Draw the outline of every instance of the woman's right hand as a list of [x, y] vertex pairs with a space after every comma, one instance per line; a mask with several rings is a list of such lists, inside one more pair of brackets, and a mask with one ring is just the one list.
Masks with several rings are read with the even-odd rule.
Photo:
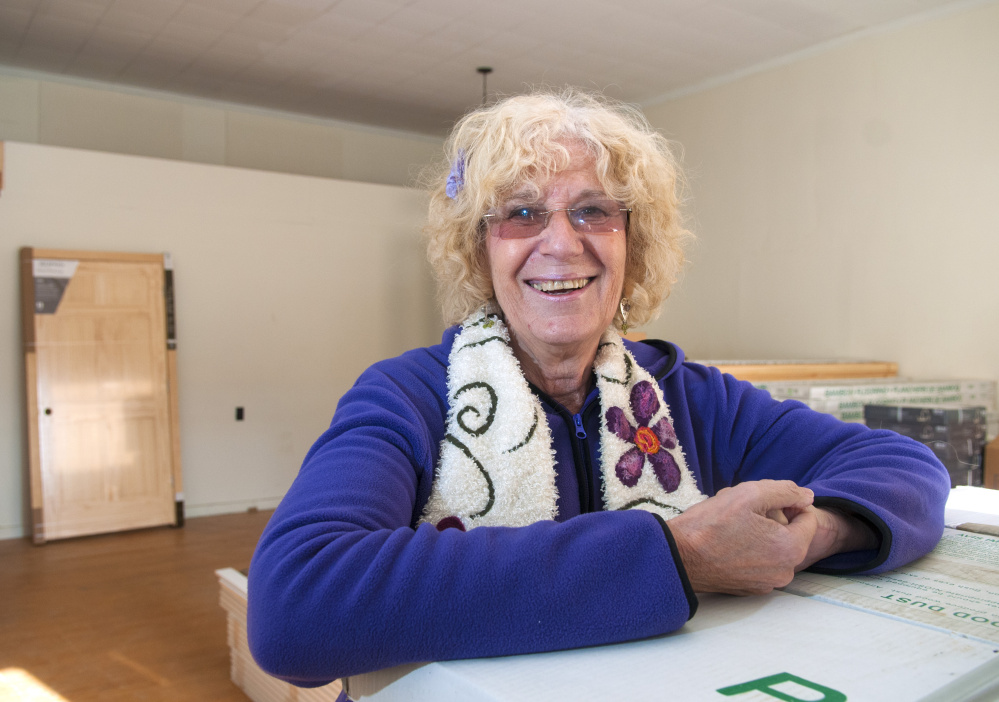
[[668, 522], [689, 580], [695, 592], [716, 592], [740, 595], [764, 594], [790, 583], [797, 567], [806, 557], [818, 525], [816, 510], [810, 508], [814, 497], [812, 491], [789, 481], [762, 480], [742, 483], [719, 491], [715, 496], [695, 505]]

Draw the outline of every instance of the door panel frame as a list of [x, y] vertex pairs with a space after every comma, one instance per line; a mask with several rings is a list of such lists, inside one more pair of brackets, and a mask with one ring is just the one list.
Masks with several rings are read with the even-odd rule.
[[174, 330], [173, 271], [172, 260], [169, 254], [153, 254], [49, 249], [45, 248], [23, 247], [20, 252], [22, 315], [26, 393], [27, 469], [31, 508], [27, 512], [27, 533], [35, 544], [44, 544], [47, 540], [45, 522], [38, 398], [38, 368], [33, 260], [46, 259], [122, 263], [154, 263], [164, 267], [164, 294], [166, 352], [167, 422], [170, 470], [174, 496], [174, 511], [173, 526], [182, 526], [184, 521], [184, 503], [179, 433], [179, 408], [177, 375], [176, 342]]

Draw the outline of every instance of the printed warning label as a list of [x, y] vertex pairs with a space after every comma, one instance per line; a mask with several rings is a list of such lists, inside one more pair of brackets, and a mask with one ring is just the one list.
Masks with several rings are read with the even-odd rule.
[[76, 271], [79, 262], [74, 260], [34, 259], [32, 263], [34, 286], [34, 310], [36, 314], [55, 314], [66, 288]]

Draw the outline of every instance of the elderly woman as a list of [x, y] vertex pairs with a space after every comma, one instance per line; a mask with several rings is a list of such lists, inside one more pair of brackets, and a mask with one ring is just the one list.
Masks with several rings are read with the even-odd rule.
[[877, 572], [896, 567], [931, 550], [941, 534], [948, 475], [925, 447], [895, 434], [842, 423], [795, 402], [778, 403], [749, 384], [684, 360], [683, 352], [670, 342], [623, 342], [620, 333], [655, 316], [678, 272], [685, 235], [678, 212], [677, 169], [667, 142], [635, 111], [593, 96], [571, 92], [514, 97], [471, 113], [454, 128], [430, 203], [430, 256], [439, 277], [446, 318], [462, 323], [447, 330], [440, 344], [373, 365], [341, 399], [331, 425], [308, 454], [299, 475], [263, 534], [250, 571], [249, 631], [251, 648], [264, 670], [306, 687], [400, 663], [535, 652], [623, 641], [675, 631], [695, 614], [698, 592], [767, 593], [807, 566], [828, 573]]

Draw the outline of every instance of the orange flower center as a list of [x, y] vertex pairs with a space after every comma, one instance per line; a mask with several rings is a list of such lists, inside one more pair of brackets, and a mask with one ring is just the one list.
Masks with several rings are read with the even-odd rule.
[[660, 448], [660, 443], [658, 438], [650, 428], [646, 427], [639, 427], [636, 432], [635, 441], [636, 446], [642, 451], [647, 454], [654, 454], [658, 452]]

